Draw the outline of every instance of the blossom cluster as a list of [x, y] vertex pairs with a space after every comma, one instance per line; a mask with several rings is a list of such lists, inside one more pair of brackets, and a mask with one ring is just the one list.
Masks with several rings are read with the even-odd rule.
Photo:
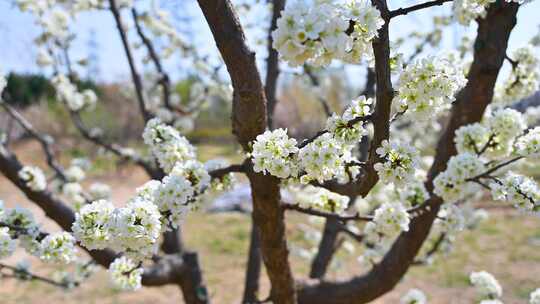
[[487, 13], [487, 9], [490, 4], [495, 2], [495, 0], [458, 0], [453, 2], [453, 12], [454, 17], [460, 24], [465, 25], [469, 25], [471, 21], [480, 18], [484, 18]]
[[425, 304], [427, 303], [427, 299], [426, 295], [420, 290], [415, 288], [414, 289], [410, 289], [400, 300], [400, 304]]
[[257, 137], [252, 146], [253, 150], [251, 154], [256, 172], [268, 173], [281, 178], [300, 178], [301, 183], [308, 183], [314, 180], [321, 182], [335, 178], [341, 181], [346, 181], [350, 178], [354, 178], [359, 173], [360, 167], [352, 164], [356, 161], [352, 155], [353, 146], [367, 133], [365, 125], [367, 119], [371, 113], [372, 100], [362, 96], [352, 101], [341, 116], [335, 114], [328, 118], [325, 130], [300, 149], [296, 145], [296, 140], [288, 137], [286, 130], [282, 129], [267, 131]]
[[[516, 137], [521, 136], [526, 128], [526, 124], [525, 117], [519, 112], [513, 109], [507, 108], [502, 109], [497, 109], [488, 113], [481, 123], [476, 123], [464, 126], [457, 130], [455, 135], [454, 142], [459, 153], [468, 153], [480, 155], [485, 152], [487, 156], [494, 157], [501, 157], [509, 155], [512, 150]], [[534, 145], [535, 133], [531, 133], [531, 135], [519, 140], [519, 145], [513, 148], [518, 149], [520, 154], [526, 156], [527, 151], [534, 153]]]
[[485, 166], [481, 160], [477, 156], [470, 153], [463, 153], [452, 157], [447, 164], [447, 169], [438, 175], [434, 180], [434, 193], [441, 197], [446, 202], [455, 202], [466, 197], [467, 196], [473, 194], [479, 190], [479, 186], [477, 184], [469, 182], [468, 180], [477, 176], [485, 171]]
[[295, 196], [296, 200], [302, 207], [307, 208], [315, 208], [317, 209], [335, 213], [342, 213], [347, 209], [349, 201], [349, 197], [337, 194], [326, 189], [319, 187], [307, 186], [302, 189], [295, 192]]
[[540, 79], [539, 66], [539, 61], [532, 46], [528, 45], [517, 49], [512, 53], [512, 70], [511, 72], [501, 85], [496, 87], [495, 96], [495, 102], [507, 105], [515, 103], [526, 97], [532, 95], [538, 88]]
[[157, 118], [152, 118], [147, 124], [144, 130], [143, 135], [144, 142], [150, 147], [152, 154], [157, 160], [162, 169], [167, 173], [171, 171], [177, 162], [182, 162], [196, 158], [195, 157], [195, 149], [184, 136], [183, 136], [174, 128], [163, 123]]
[[18, 173], [19, 178], [33, 191], [44, 191], [47, 186], [47, 181], [45, 176], [43, 172], [39, 167], [31, 166], [24, 166]]
[[267, 131], [257, 136], [252, 148], [252, 155], [254, 162], [254, 171], [266, 173], [282, 178], [287, 178], [291, 176], [296, 176], [298, 173], [297, 159], [296, 161], [295, 157], [298, 150], [296, 139], [288, 137], [286, 129], [278, 129], [271, 131]]
[[479, 272], [472, 272], [469, 277], [471, 284], [476, 288], [479, 295], [484, 299], [499, 299], [502, 295], [502, 289], [500, 285], [493, 275], [485, 271], [481, 271]]
[[407, 115], [412, 115], [418, 119], [422, 119], [431, 118], [441, 112], [449, 108], [455, 98], [454, 96], [457, 91], [465, 85], [466, 80], [462, 70], [458, 65], [452, 63], [447, 56], [432, 56], [415, 61], [406, 67], [399, 77], [399, 83], [398, 92], [395, 98], [400, 112], [407, 111]]
[[537, 210], [540, 206], [540, 188], [536, 182], [530, 178], [509, 171], [503, 178], [490, 183], [491, 192], [494, 200], [502, 200], [511, 202], [518, 208], [526, 211]]
[[376, 163], [374, 167], [382, 181], [386, 183], [390, 183], [403, 184], [414, 179], [415, 169], [419, 164], [419, 153], [415, 148], [407, 144], [396, 141], [392, 141], [384, 140], [379, 148], [376, 149], [376, 152], [379, 156], [382, 162]]
[[3, 202], [0, 201], [0, 259], [11, 256], [19, 244], [22, 247], [29, 253], [38, 257], [43, 261], [61, 264], [68, 264], [73, 262], [77, 259], [74, 236], [67, 232], [62, 232], [50, 234], [43, 236], [32, 214], [29, 210], [19, 207], [12, 208], [8, 209], [4, 208]]
[[80, 92], [79, 91], [75, 84], [73, 84], [65, 75], [61, 74], [56, 76], [51, 80], [56, 90], [58, 99], [64, 102], [68, 107], [72, 111], [76, 112], [80, 111], [84, 109], [92, 109], [95, 105], [97, 101], [97, 97], [94, 91], [90, 89], [86, 89]]
[[288, 4], [277, 22], [277, 28], [272, 34], [273, 46], [290, 65], [300, 65], [307, 62], [317, 65], [327, 65], [334, 59], [339, 59], [358, 64], [362, 58], [368, 56], [372, 53], [370, 43], [384, 23], [378, 10], [367, 1], [361, 0], [353, 0], [343, 5], [327, 2], [318, 2], [312, 5], [303, 1], [296, 1]]
[[115, 287], [124, 290], [135, 290], [140, 288], [141, 286], [142, 275], [144, 271], [140, 267], [127, 257], [123, 256], [114, 260], [109, 266], [109, 272], [111, 280]]

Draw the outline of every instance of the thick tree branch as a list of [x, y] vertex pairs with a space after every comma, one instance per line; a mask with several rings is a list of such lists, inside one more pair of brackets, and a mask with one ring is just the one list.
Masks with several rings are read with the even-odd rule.
[[[264, 132], [267, 126], [266, 99], [258, 70], [255, 61], [255, 54], [247, 47], [243, 30], [234, 11], [232, 3], [228, 0], [198, 0], [199, 5], [211, 29], [214, 39], [229, 72], [234, 90], [233, 103], [233, 130], [238, 140], [245, 150], [249, 152], [249, 143], [255, 140], [256, 136]], [[251, 165], [247, 173], [252, 190], [253, 208], [253, 217], [261, 242], [261, 250], [264, 262], [272, 285], [271, 300], [275, 303], [291, 304], [296, 303], [296, 296], [293, 278], [288, 259], [288, 250], [286, 242], [284, 214], [280, 204], [279, 179], [271, 176], [253, 172]]]

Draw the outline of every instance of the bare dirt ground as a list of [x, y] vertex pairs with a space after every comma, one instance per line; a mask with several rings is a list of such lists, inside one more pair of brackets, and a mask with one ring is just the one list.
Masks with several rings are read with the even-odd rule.
[[[430, 303], [452, 304], [475, 303], [474, 291], [468, 284], [468, 274], [472, 271], [485, 270], [494, 274], [499, 280], [504, 289], [504, 302], [508, 304], [527, 303], [528, 294], [540, 285], [540, 218], [522, 215], [510, 210], [495, 210], [490, 213], [490, 219], [473, 232], [465, 232], [458, 237], [455, 250], [446, 256], [439, 256], [433, 265], [414, 267], [398, 286], [391, 292], [375, 302], [380, 304], [399, 303], [399, 299], [409, 288], [420, 288], [428, 295]], [[249, 237], [249, 219], [244, 215], [234, 213], [222, 214], [207, 214], [200, 212], [188, 217], [183, 231], [187, 246], [199, 251], [206, 281], [213, 304], [238, 303], [242, 293], [245, 261]], [[136, 292], [118, 292], [112, 288], [105, 270], [100, 270], [82, 286], [73, 290], [65, 291], [37, 282], [23, 282], [0, 278], [0, 303], [10, 304], [39, 303], [150, 303], [154, 304], [183, 303], [179, 289], [174, 286], [155, 288], [145, 288]], [[109, 174], [90, 178], [108, 183], [114, 190], [113, 200], [120, 205], [134, 193], [134, 188], [145, 182], [147, 178], [142, 171], [132, 168], [125, 168]], [[54, 231], [59, 228], [45, 218], [43, 212], [30, 203], [23, 195], [4, 178], [0, 176], [0, 197], [9, 208], [18, 204], [31, 209], [47, 231]], [[341, 267], [333, 268], [329, 274], [329, 279], [344, 279], [364, 271], [353, 255], [341, 257]], [[26, 255], [19, 251], [15, 256], [3, 262], [13, 264], [22, 259], [31, 259], [33, 272], [51, 276], [54, 268]], [[17, 151], [23, 162], [40, 163], [42, 159], [36, 159], [36, 146], [26, 143], [18, 146]], [[292, 213], [288, 218], [288, 233], [292, 242], [299, 238], [300, 233], [299, 225], [306, 220]], [[291, 259], [297, 278], [305, 278], [310, 262], [292, 255]], [[268, 290], [268, 282], [264, 277], [261, 298], [266, 297]]]

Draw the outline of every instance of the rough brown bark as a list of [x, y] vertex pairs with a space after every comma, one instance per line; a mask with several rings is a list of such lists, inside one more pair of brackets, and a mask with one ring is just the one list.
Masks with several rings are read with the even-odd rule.
[[[453, 138], [456, 129], [460, 126], [480, 121], [486, 107], [492, 100], [495, 82], [504, 58], [510, 33], [516, 23], [517, 4], [502, 2], [491, 7], [485, 19], [480, 20], [475, 45], [474, 60], [471, 66], [466, 87], [458, 94], [456, 102], [451, 114], [451, 119], [438, 145], [435, 162], [430, 171], [427, 187], [431, 190], [433, 178], [444, 169], [450, 157], [456, 154]], [[407, 271], [429, 233], [432, 224], [442, 202], [440, 198], [434, 196], [424, 204], [431, 207], [429, 211], [413, 219], [408, 232], [402, 233], [380, 264], [376, 265], [368, 274], [342, 282], [325, 282], [304, 287], [299, 290], [299, 303], [320, 304], [337, 303], [341, 304], [350, 303], [366, 303], [373, 300], [391, 290], [401, 279]]]
[[[199, 0], [198, 2], [212, 31], [214, 39], [229, 72], [234, 90], [233, 103], [233, 131], [244, 150], [249, 151], [249, 143], [255, 139], [257, 135], [263, 133], [266, 127], [266, 99], [258, 70], [255, 61], [255, 54], [246, 46], [244, 32], [229, 0]], [[263, 258], [272, 286], [271, 298], [274, 303], [296, 303], [296, 295], [294, 287], [294, 281], [288, 260], [288, 249], [286, 243], [284, 213], [280, 205], [279, 180], [274, 177], [253, 172], [250, 164], [247, 173], [252, 190], [253, 208], [253, 216], [261, 242], [261, 250]]]

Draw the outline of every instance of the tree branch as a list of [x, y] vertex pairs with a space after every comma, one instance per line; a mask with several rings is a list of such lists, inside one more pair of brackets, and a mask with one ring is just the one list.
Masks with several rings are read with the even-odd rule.
[[444, 3], [454, 1], [452, 0], [434, 0], [432, 1], [428, 1], [424, 3], [419, 4], [404, 8], [400, 8], [389, 12], [389, 17], [392, 18], [402, 15], [406, 15], [409, 13], [430, 7], [443, 5]]
[[[233, 127], [234, 133], [245, 151], [249, 151], [249, 143], [255, 140], [256, 136], [264, 132], [267, 126], [267, 117], [266, 98], [255, 61], [255, 54], [246, 45], [244, 33], [232, 4], [229, 0], [216, 1], [212, 0], [198, 0], [199, 5], [211, 29], [214, 39], [228, 70], [234, 90], [233, 103]], [[252, 191], [253, 209], [253, 217], [261, 242], [261, 252], [272, 287], [271, 298], [275, 303], [286, 304], [296, 304], [296, 296], [293, 277], [288, 258], [288, 250], [286, 241], [284, 215], [280, 202], [279, 179], [272, 176], [254, 172], [250, 165], [247, 172]]]
[[145, 102], [144, 95], [143, 87], [141, 79], [136, 67], [135, 63], [129, 43], [126, 31], [125, 31], [120, 12], [118, 8], [115, 0], [109, 0], [110, 9], [114, 17], [117, 28], [121, 38], [122, 43], [128, 62], [139, 106], [139, 108], [145, 122], [146, 122], [151, 118], [151, 114], [147, 111]]

